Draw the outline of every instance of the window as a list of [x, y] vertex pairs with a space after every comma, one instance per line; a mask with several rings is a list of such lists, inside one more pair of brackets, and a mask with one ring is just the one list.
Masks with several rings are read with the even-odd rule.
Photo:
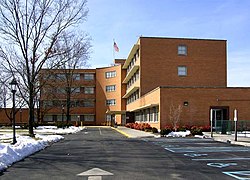
[[80, 74], [73, 74], [73, 80], [80, 80]]
[[187, 46], [185, 45], [179, 45], [178, 48], [178, 55], [187, 55]]
[[93, 115], [84, 115], [84, 121], [94, 121], [95, 120], [95, 116]]
[[106, 86], [106, 92], [111, 92], [116, 90], [116, 85], [108, 85], [110, 86]]
[[80, 93], [80, 87], [72, 87], [71, 90], [71, 92], [78, 93]]
[[61, 80], [65, 80], [66, 79], [66, 75], [64, 74], [56, 74], [55, 77], [56, 75], [56, 79]]
[[111, 72], [106, 72], [105, 74], [106, 78], [109, 78], [116, 77], [116, 71], [109, 71]]
[[106, 115], [106, 121], [107, 121], [111, 122], [111, 115]]
[[83, 105], [85, 107], [94, 107], [94, 100], [89, 99], [85, 99], [87, 100], [84, 100]]
[[106, 105], [109, 106], [116, 105], [116, 100], [114, 99], [109, 99], [107, 100], [106, 101]]
[[178, 66], [178, 76], [187, 76], [187, 67], [185, 66]]
[[84, 93], [87, 94], [94, 94], [94, 87], [84, 87]]
[[94, 80], [94, 74], [92, 73], [84, 73], [84, 80]]

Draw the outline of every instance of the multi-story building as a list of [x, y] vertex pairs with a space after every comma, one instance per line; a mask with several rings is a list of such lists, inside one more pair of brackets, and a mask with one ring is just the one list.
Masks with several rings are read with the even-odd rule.
[[[98, 125], [108, 122], [115, 122], [122, 124], [135, 121], [140, 122], [146, 122], [159, 129], [163, 128], [167, 125], [171, 124], [169, 117], [171, 107], [181, 106], [180, 123], [184, 125], [209, 125], [211, 110], [214, 121], [221, 119], [228, 120], [233, 118], [233, 113], [234, 109], [238, 110], [239, 119], [248, 119], [250, 112], [247, 108], [250, 104], [250, 88], [233, 88], [227, 87], [227, 49], [225, 40], [196, 39], [140, 37], [137, 42], [133, 46], [127, 58], [123, 60], [115, 60], [115, 66], [88, 70], [90, 69], [78, 69], [75, 76], [78, 77], [78, 94], [73, 97], [78, 103], [72, 108], [71, 117], [72, 122], [78, 117], [86, 124], [94, 124]], [[61, 121], [61, 107], [63, 99], [56, 108], [53, 104], [51, 109], [44, 116], [45, 121]], [[85, 107], [83, 103], [91, 100], [93, 102], [92, 107]], [[91, 79], [85, 80], [85, 74], [91, 73]], [[47, 93], [42, 91], [42, 101]], [[90, 91], [92, 94], [85, 94]]]

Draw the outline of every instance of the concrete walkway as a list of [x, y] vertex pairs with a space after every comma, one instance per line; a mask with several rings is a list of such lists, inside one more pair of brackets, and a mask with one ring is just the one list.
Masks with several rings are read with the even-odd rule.
[[[249, 134], [245, 135], [246, 134], [238, 134], [237, 139], [237, 141], [235, 141], [235, 136], [233, 133], [232, 135], [222, 134], [213, 133], [213, 139], [216, 141], [218, 141], [232, 144], [244, 146], [250, 147], [250, 139]], [[209, 132], [204, 132], [203, 134], [207, 137], [211, 137], [211, 133]]]
[[[250, 147], [250, 137], [244, 137], [244, 134], [238, 135], [237, 140], [236, 142], [235, 140], [235, 136], [233, 135], [228, 135], [213, 133], [213, 139], [216, 141], [238, 145]], [[150, 132], [146, 132], [129, 128], [127, 128], [123, 126], [118, 126], [117, 128], [111, 127], [113, 129], [117, 131], [125, 136], [129, 138], [145, 138], [149, 137], [158, 138], [161, 136], [159, 135], [153, 134]], [[210, 138], [211, 136], [210, 132], [204, 132], [204, 137]]]
[[125, 136], [129, 138], [139, 138], [154, 137], [159, 137], [159, 134], [158, 136], [153, 134], [149, 132], [146, 132], [142, 131], [129, 128], [122, 126], [117, 126], [117, 128], [113, 128], [113, 127], [111, 128], [117, 131]]

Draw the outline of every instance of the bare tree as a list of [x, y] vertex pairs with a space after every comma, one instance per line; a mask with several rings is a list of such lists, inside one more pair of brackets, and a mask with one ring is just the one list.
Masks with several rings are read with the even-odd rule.
[[176, 106], [172, 103], [171, 102], [170, 107], [169, 118], [171, 123], [172, 123], [174, 130], [177, 131], [177, 126], [180, 121], [180, 117], [182, 110], [182, 106], [180, 104]]
[[[76, 72], [78, 68], [87, 67], [87, 61], [89, 58], [89, 50], [91, 46], [89, 42], [89, 37], [86, 35], [82, 35], [80, 38], [73, 35], [71, 36], [64, 36], [63, 44], [64, 48], [69, 50], [65, 53], [60, 55], [60, 59], [64, 60], [65, 58], [66, 62], [56, 69], [48, 70], [46, 74], [51, 76], [52, 81], [47, 81], [46, 83], [47, 85], [43, 89], [55, 87], [52, 89], [58, 89], [53, 94], [53, 100], [61, 100], [61, 106], [65, 107], [66, 111], [66, 123], [70, 122], [70, 113], [72, 106], [71, 99], [77, 97], [77, 92], [80, 88], [79, 79], [80, 81], [80, 74]], [[47, 94], [43, 93], [42, 96], [43, 101], [45, 95]], [[70, 47], [74, 47], [73, 49]]]
[[86, 8], [86, 0], [6, 0], [2, 0], [0, 3], [0, 28], [2, 44], [0, 48], [1, 67], [2, 73], [6, 73], [6, 77], [16, 76], [19, 84], [20, 93], [29, 108], [29, 134], [34, 137], [33, 127], [35, 110], [35, 98], [40, 89], [39, 77], [40, 70], [45, 67], [48, 68], [54, 68], [63, 64], [66, 60], [59, 59], [60, 55], [65, 54], [68, 50], [63, 48], [62, 44], [65, 35], [78, 33], [75, 29], [86, 19], [88, 11]]

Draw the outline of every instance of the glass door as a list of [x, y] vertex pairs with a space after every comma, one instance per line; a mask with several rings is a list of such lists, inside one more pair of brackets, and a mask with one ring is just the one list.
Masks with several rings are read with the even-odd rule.
[[223, 118], [223, 109], [212, 109], [212, 125], [214, 126], [212, 126], [215, 131], [221, 131]]

